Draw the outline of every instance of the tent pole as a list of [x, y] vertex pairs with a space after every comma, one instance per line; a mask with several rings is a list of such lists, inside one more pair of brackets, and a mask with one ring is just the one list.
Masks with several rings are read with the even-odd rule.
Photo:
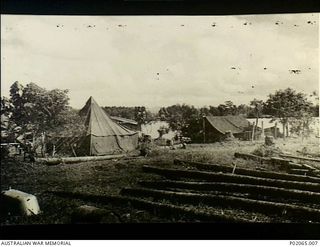
[[205, 130], [205, 117], [203, 114], [203, 143], [207, 142], [206, 141]]
[[92, 153], [92, 148], [91, 150], [92, 144], [92, 136], [90, 133], [89, 138], [89, 154], [91, 157]]

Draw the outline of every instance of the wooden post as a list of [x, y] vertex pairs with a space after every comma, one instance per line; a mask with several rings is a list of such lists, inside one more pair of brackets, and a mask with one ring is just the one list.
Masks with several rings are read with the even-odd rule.
[[274, 138], [277, 139], [277, 122], [275, 122], [274, 129]]
[[261, 121], [261, 130], [262, 128], [261, 134], [261, 136], [264, 140], [265, 135], [264, 134], [264, 128], [263, 121]]
[[254, 139], [255, 131], [255, 123], [253, 123], [252, 128], [252, 136], [251, 141], [255, 140]]
[[234, 174], [236, 169], [236, 165], [235, 163], [232, 171], [232, 174]]
[[205, 130], [205, 117], [203, 114], [203, 143], [207, 142], [206, 141]]
[[72, 144], [70, 144], [70, 146], [72, 150], [74, 157], [78, 157], [77, 156]]

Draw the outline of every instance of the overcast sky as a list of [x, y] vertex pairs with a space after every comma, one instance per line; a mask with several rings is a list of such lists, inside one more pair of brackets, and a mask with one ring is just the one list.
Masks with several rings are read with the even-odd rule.
[[[217, 105], [231, 99], [236, 104], [247, 103], [254, 98], [265, 100], [268, 94], [289, 87], [308, 94], [315, 90], [319, 91], [319, 13], [309, 14], [262, 15], [234, 16], [7, 16], [1, 16], [1, 95], [8, 95], [10, 85], [16, 81], [25, 84], [33, 82], [47, 89], [69, 89], [70, 105], [76, 108], [81, 108], [90, 95], [102, 106], [122, 105], [127, 106], [144, 105], [148, 107], [166, 106], [178, 103], [185, 103], [197, 106]], [[301, 70], [295, 73], [289, 70]]]

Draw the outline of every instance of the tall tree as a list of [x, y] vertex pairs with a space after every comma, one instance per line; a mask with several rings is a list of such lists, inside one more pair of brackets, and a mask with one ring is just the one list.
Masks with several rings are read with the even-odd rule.
[[12, 114], [13, 106], [10, 101], [11, 100], [4, 96], [2, 97], [1, 98], [1, 115], [10, 116]]
[[21, 124], [20, 123], [25, 117], [23, 110], [24, 105], [22, 97], [24, 87], [17, 81], [13, 83], [10, 88], [10, 102], [12, 105], [12, 118], [17, 124]]
[[35, 133], [50, 130], [64, 124], [67, 120], [65, 116], [70, 109], [69, 104], [68, 90], [62, 90], [58, 89], [50, 90], [49, 91], [41, 87], [34, 83], [29, 83], [24, 87], [17, 82], [14, 82], [10, 89], [10, 100], [13, 106], [12, 115], [12, 120], [19, 126], [25, 129], [29, 129], [35, 132]]
[[258, 126], [258, 122], [260, 117], [262, 113], [263, 107], [263, 101], [261, 100], [257, 100], [259, 99], [254, 98], [254, 100], [250, 101], [250, 106], [254, 107], [253, 108], [254, 114], [256, 118], [256, 122], [255, 126]]
[[289, 119], [292, 118], [299, 119], [303, 119], [304, 114], [309, 113], [312, 108], [312, 103], [307, 100], [306, 95], [300, 92], [298, 94], [294, 89], [288, 88], [284, 90], [279, 90], [274, 93], [269, 95], [267, 100], [264, 105], [264, 111], [268, 114], [270, 114], [276, 118], [280, 118], [279, 119], [283, 126], [283, 137], [288, 136], [288, 131], [289, 133], [288, 127]]
[[225, 103], [223, 104], [218, 105], [218, 107], [217, 107], [220, 113], [219, 115], [221, 116], [232, 115], [237, 115], [238, 113], [237, 106], [231, 101], [225, 101]]
[[190, 106], [185, 104], [179, 105], [181, 104], [177, 104], [165, 108], [161, 110], [161, 113], [166, 116], [166, 120], [169, 124], [170, 129], [177, 131], [184, 136], [190, 137], [194, 140], [201, 139], [202, 121], [202, 116], [203, 112], [193, 106]]
[[140, 125], [146, 123], [147, 116], [147, 112], [145, 107], [143, 106], [135, 107], [135, 119], [138, 123]]

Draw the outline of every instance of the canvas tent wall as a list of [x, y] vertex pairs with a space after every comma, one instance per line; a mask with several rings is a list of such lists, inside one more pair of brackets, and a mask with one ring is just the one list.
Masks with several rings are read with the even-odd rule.
[[57, 150], [61, 149], [64, 147], [72, 151], [73, 155], [82, 156], [92, 156], [112, 154], [121, 153], [131, 151], [136, 149], [138, 145], [138, 133], [119, 125], [110, 118], [107, 114], [97, 103], [92, 97], [90, 97], [83, 108], [79, 112], [80, 116], [82, 117], [85, 128], [84, 132], [77, 135], [60, 137], [55, 142]]
[[114, 116], [110, 116], [111, 119], [118, 124], [130, 130], [137, 131], [141, 131], [141, 126], [137, 123], [139, 122], [133, 121], [135, 120], [120, 117]]
[[207, 116], [204, 118], [205, 124], [204, 122], [205, 130], [206, 142], [211, 142], [220, 141], [224, 139], [225, 139], [227, 132], [231, 132], [234, 137], [241, 139], [246, 139], [247, 133], [245, 133], [251, 130], [250, 123], [249, 121], [248, 121], [244, 118], [240, 116]]

